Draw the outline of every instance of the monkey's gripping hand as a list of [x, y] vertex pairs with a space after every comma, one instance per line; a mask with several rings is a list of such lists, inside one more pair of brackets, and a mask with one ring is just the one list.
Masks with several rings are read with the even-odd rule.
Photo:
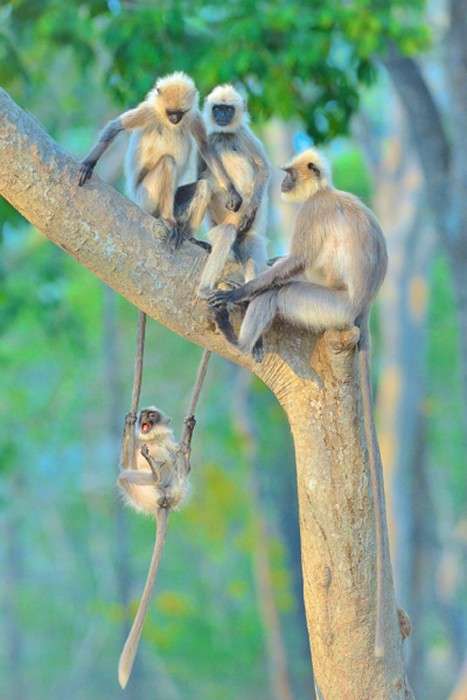
[[87, 180], [91, 178], [97, 161], [91, 160], [86, 159], [82, 161], [79, 171], [79, 177], [78, 184], [80, 187], [84, 185]]
[[252, 202], [245, 208], [245, 210], [240, 221], [238, 232], [240, 234], [242, 234], [249, 230], [253, 224], [258, 210], [258, 206]]
[[211, 292], [207, 298], [208, 304], [211, 308], [216, 309], [231, 303], [235, 304], [243, 301], [248, 297], [244, 293], [244, 285], [231, 290], [215, 290]]
[[233, 185], [229, 183], [228, 191], [226, 196], [225, 207], [230, 211], [237, 212], [240, 208], [243, 202], [242, 198]]

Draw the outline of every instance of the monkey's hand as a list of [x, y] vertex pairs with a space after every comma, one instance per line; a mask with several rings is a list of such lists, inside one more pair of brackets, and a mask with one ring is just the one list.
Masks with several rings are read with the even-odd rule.
[[240, 221], [238, 233], [242, 234], [250, 229], [255, 219], [257, 212], [258, 206], [252, 202], [247, 205]]
[[82, 161], [79, 171], [79, 177], [78, 184], [80, 187], [84, 185], [87, 180], [91, 178], [94, 169], [97, 161], [89, 160], [86, 159]]
[[209, 306], [214, 309], [224, 306], [230, 303], [239, 303], [244, 300], [243, 290], [243, 286], [238, 287], [238, 288], [230, 290], [215, 290], [210, 293], [207, 298]]
[[237, 212], [240, 208], [243, 202], [242, 198], [235, 188], [232, 184], [230, 184], [228, 190], [225, 204], [226, 208], [230, 211]]
[[140, 449], [140, 451], [141, 455], [147, 459], [147, 460], [150, 459], [150, 452], [147, 444], [143, 444]]
[[125, 419], [125, 425], [128, 426], [134, 426], [136, 422], [137, 418], [137, 414], [134, 412], [130, 412], [126, 414]]

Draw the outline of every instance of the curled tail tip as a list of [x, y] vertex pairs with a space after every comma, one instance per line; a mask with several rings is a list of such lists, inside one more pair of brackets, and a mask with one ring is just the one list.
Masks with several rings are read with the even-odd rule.
[[122, 654], [119, 661], [118, 672], [118, 680], [120, 687], [124, 690], [128, 682], [131, 672], [131, 665], [129, 665], [127, 660], [123, 653]]

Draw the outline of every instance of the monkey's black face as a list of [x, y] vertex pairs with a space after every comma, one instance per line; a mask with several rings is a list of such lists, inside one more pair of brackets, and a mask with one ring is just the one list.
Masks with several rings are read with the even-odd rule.
[[144, 434], [148, 434], [155, 426], [161, 422], [162, 417], [160, 412], [156, 410], [150, 409], [145, 409], [140, 412], [139, 419], [139, 424], [140, 432]]
[[231, 105], [223, 104], [217, 104], [213, 106], [212, 111], [213, 118], [215, 122], [218, 126], [224, 127], [229, 125], [233, 121], [235, 114], [235, 107]]
[[286, 173], [284, 178], [281, 184], [281, 192], [286, 193], [291, 191], [295, 188], [297, 177], [296, 171], [292, 168], [283, 168], [284, 172]]
[[182, 119], [186, 113], [185, 111], [177, 110], [166, 110], [166, 114], [168, 119], [171, 123], [175, 125], [179, 123]]

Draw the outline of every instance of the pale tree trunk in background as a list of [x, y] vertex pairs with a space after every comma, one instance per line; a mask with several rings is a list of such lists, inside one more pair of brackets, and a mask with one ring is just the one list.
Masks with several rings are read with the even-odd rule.
[[422, 185], [421, 173], [406, 137], [406, 128], [398, 105], [393, 101], [385, 137], [378, 142], [363, 142], [373, 168], [374, 193], [373, 206], [386, 234], [389, 259], [388, 273], [380, 297], [380, 314], [381, 320], [380, 379], [377, 400], [377, 415], [385, 477], [390, 539], [399, 603], [404, 606], [410, 597], [409, 572], [412, 553], [407, 551], [408, 534], [411, 529], [411, 506], [410, 489], [419, 413], [423, 408], [425, 396], [427, 333], [426, 321], [429, 282], [428, 278], [433, 248], [433, 235], [423, 218]]
[[293, 155], [292, 137], [294, 128], [293, 124], [274, 118], [267, 123], [262, 132], [262, 136], [265, 143], [273, 165], [270, 188], [271, 215], [270, 220], [274, 231], [279, 231], [283, 240], [283, 247], [286, 251], [294, 228], [297, 207], [283, 202], [280, 195], [280, 189], [283, 173], [275, 166], [283, 166], [290, 160]]
[[[369, 469], [364, 434], [355, 349], [358, 339], [357, 328], [346, 332], [329, 331], [320, 338], [277, 322], [266, 337], [266, 357], [260, 366], [231, 346], [213, 329], [204, 304], [196, 299], [195, 289], [207, 255], [188, 241], [175, 256], [166, 247], [163, 224], [152, 218], [95, 177], [84, 188], [77, 188], [78, 165], [55, 145], [33, 118], [17, 107], [4, 91], [0, 91], [0, 193], [45, 235], [136, 306], [177, 333], [253, 371], [270, 388], [286, 412], [294, 440], [297, 475], [305, 604], [318, 698], [329, 700], [406, 700], [412, 696], [406, 679], [387, 541], [387, 528], [384, 522], [384, 565], [383, 569], [385, 658], [374, 657], [376, 601], [375, 586], [375, 519], [369, 487]], [[234, 322], [238, 324], [239, 313], [234, 313]]]
[[251, 515], [255, 535], [254, 550], [255, 575], [257, 590], [257, 599], [263, 621], [271, 694], [271, 700], [292, 700], [293, 696], [290, 683], [286, 650], [281, 628], [280, 615], [275, 598], [269, 552], [269, 541], [268, 525], [260, 494], [256, 473], [257, 469], [264, 468], [265, 464], [258, 464], [258, 451], [256, 431], [248, 406], [251, 381], [251, 376], [240, 370], [234, 379], [236, 388], [233, 403], [232, 421], [241, 441], [241, 445], [249, 473], [249, 490], [251, 494]]
[[430, 206], [436, 229], [450, 262], [457, 307], [460, 336], [461, 375], [464, 410], [464, 433], [467, 441], [467, 203], [467, 44], [467, 0], [448, 0], [446, 4], [448, 15], [448, 28], [443, 47], [444, 64], [448, 93], [446, 113], [442, 115], [437, 102], [437, 96], [414, 59], [401, 56], [395, 49], [383, 62], [387, 69], [406, 112], [413, 142], [425, 180], [428, 206]]
[[11, 473], [11, 485], [10, 502], [4, 511], [4, 520], [2, 529], [4, 550], [3, 589], [2, 614], [3, 642], [6, 658], [6, 669], [5, 680], [9, 700], [27, 700], [29, 693], [25, 682], [24, 643], [23, 629], [20, 621], [19, 600], [24, 580], [24, 550], [21, 529], [21, 517], [19, 507], [21, 500], [21, 475]]
[[453, 691], [449, 697], [449, 700], [467, 700], [467, 657], [466, 657], [462, 666], [460, 674]]
[[[428, 561], [435, 567], [432, 535], [435, 512], [424, 505], [431, 503], [424, 447], [425, 431], [420, 429], [424, 422], [426, 387], [427, 311], [430, 266], [434, 247], [434, 236], [423, 215], [423, 180], [407, 136], [406, 124], [397, 101], [392, 100], [384, 137], [370, 142], [363, 137], [374, 130], [359, 129], [373, 172], [374, 193], [373, 206], [387, 237], [389, 267], [380, 302], [380, 381], [377, 399], [377, 415], [385, 477], [391, 552], [395, 570], [395, 581], [398, 604], [408, 611], [414, 627], [409, 645], [409, 677], [416, 696], [426, 689], [424, 674], [428, 669], [420, 662], [426, 657], [426, 636], [423, 623], [427, 600], [426, 588], [419, 565]], [[434, 603], [434, 589], [432, 585], [430, 602]]]

